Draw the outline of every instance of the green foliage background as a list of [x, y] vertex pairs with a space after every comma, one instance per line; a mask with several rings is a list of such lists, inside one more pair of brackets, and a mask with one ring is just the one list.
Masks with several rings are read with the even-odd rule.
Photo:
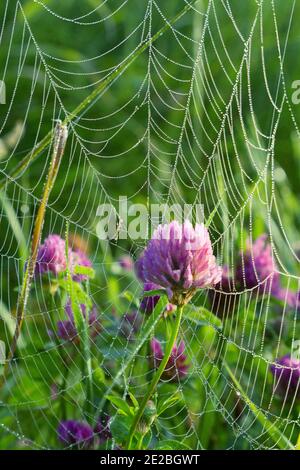
[[[108, 1], [88, 17], [83, 15], [102, 4], [97, 0], [49, 0], [39, 3], [25, 0], [0, 4], [1, 36], [0, 65], [7, 92], [7, 105], [0, 105], [1, 135], [1, 232], [1, 335], [7, 343], [13, 329], [8, 314], [14, 312], [34, 219], [45, 181], [51, 146], [47, 146], [36, 160], [11, 181], [8, 177], [17, 165], [53, 127], [53, 119], [69, 116], [116, 68], [131, 56], [135, 59], [72, 121], [67, 148], [51, 197], [43, 232], [64, 234], [67, 219], [71, 230], [88, 241], [96, 273], [89, 288], [102, 313], [105, 331], [97, 343], [96, 363], [103, 366], [105, 378], [98, 387], [103, 396], [129, 348], [124, 340], [111, 341], [118, 333], [120, 316], [134, 305], [124, 294], [125, 289], [137, 300], [142, 290], [133, 275], [120, 271], [114, 261], [129, 251], [135, 258], [144, 244], [127, 240], [101, 244], [96, 236], [98, 203], [116, 201], [120, 195], [126, 195], [134, 203], [165, 202], [169, 195], [172, 202], [203, 202], [206, 220], [213, 211], [210, 231], [220, 262], [234, 266], [237, 254], [251, 233], [254, 239], [263, 232], [270, 234], [284, 285], [293, 290], [298, 288], [299, 264], [299, 193], [300, 148], [297, 127], [300, 116], [300, 106], [292, 103], [293, 84], [300, 69], [298, 18], [300, 14], [300, 3], [291, 1], [242, 1], [219, 2], [197, 1], [172, 25], [173, 20], [188, 4], [182, 0], [149, 2], [142, 0]], [[162, 440], [175, 438], [192, 448], [263, 448], [277, 445], [248, 403], [236, 395], [237, 386], [225, 369], [219, 370], [214, 359], [222, 338], [219, 327], [199, 314], [199, 307], [211, 308], [205, 291], [196, 300], [196, 320], [187, 316], [182, 327], [188, 342], [187, 354], [195, 360], [192, 377], [184, 387], [185, 405], [176, 404], [159, 426]], [[274, 358], [290, 351], [291, 343], [299, 334], [299, 317], [275, 299], [258, 299], [249, 292], [239, 297], [237, 314], [222, 324], [226, 342], [226, 360], [246, 394], [295, 445], [299, 431], [299, 403], [283, 404], [279, 397], [272, 397], [272, 378], [267, 368]], [[30, 299], [30, 315], [24, 329], [22, 355], [26, 360], [17, 361], [0, 409], [2, 427], [0, 448], [19, 448], [24, 446], [21, 435], [31, 447], [58, 446], [55, 430], [60, 412], [59, 403], [49, 403], [49, 387], [54, 378], [60, 383], [63, 373], [58, 365], [60, 349], [51, 347], [45, 326], [49, 303], [54, 301], [53, 309], [61, 315], [57, 298], [48, 300], [41, 286], [35, 286]], [[68, 414], [84, 407], [84, 392], [80, 384], [79, 368], [77, 363], [69, 373]], [[140, 354], [134, 366], [133, 383], [138, 396], [143, 389], [148, 365]], [[139, 48], [144, 18], [144, 42], [162, 28], [164, 32], [141, 52]], [[202, 14], [209, 6], [208, 23], [200, 59], [198, 54], [206, 19]], [[160, 387], [160, 396], [164, 397], [176, 391], [176, 385], [166, 384]], [[148, 84], [150, 88], [152, 126], [149, 132]], [[194, 79], [193, 98], [188, 102], [193, 73]], [[124, 383], [117, 382], [117, 391], [121, 396]], [[177, 152], [179, 156], [174, 179], [173, 170]], [[188, 419], [192, 420], [192, 433], [188, 434]], [[117, 413], [107, 402], [107, 413]], [[268, 152], [275, 137], [274, 153]], [[149, 50], [153, 61], [149, 68]], [[262, 63], [268, 75], [265, 81]], [[276, 321], [282, 325], [278, 332]]]

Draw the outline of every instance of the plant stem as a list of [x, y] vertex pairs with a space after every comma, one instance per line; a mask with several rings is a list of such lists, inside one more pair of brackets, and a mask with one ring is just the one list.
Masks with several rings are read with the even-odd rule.
[[165, 352], [163, 359], [151, 382], [148, 390], [135, 416], [131, 427], [127, 444], [126, 448], [129, 450], [131, 447], [133, 437], [139, 422], [143, 414], [148, 401], [152, 396], [164, 370], [168, 362], [170, 357], [177, 338], [180, 326], [182, 315], [183, 310], [183, 306], [178, 306], [176, 313], [176, 317], [171, 333]]
[[68, 293], [70, 298], [76, 329], [79, 337], [82, 356], [82, 371], [86, 371], [86, 377], [84, 381], [85, 382], [86, 394], [85, 411], [87, 422], [91, 418], [93, 410], [93, 383], [90, 344], [89, 327], [89, 309], [86, 307], [86, 314], [84, 315], [75, 292], [74, 291], [74, 284], [77, 284], [72, 279], [69, 256], [69, 224], [67, 221], [65, 237], [66, 242], [65, 247], [66, 252], [67, 268]]
[[67, 127], [65, 126], [59, 121], [57, 124], [54, 139], [54, 144], [53, 153], [41, 202], [37, 214], [34, 227], [30, 252], [28, 261], [22, 284], [21, 290], [18, 299], [16, 313], [16, 326], [14, 335], [11, 343], [9, 353], [4, 368], [3, 374], [0, 378], [0, 390], [4, 383], [7, 371], [7, 370], [11, 360], [14, 356], [24, 317], [26, 311], [28, 296], [35, 268], [42, 232], [46, 209], [50, 194], [53, 187], [64, 151], [67, 138]]
[[223, 360], [223, 365], [232, 381], [237, 390], [239, 391], [245, 402], [258, 421], [262, 425], [263, 429], [262, 436], [266, 430], [267, 432], [275, 444], [279, 449], [284, 450], [288, 449], [291, 450], [295, 450], [295, 447], [289, 440], [274, 423], [270, 421], [267, 417], [254, 403], [248, 396], [241, 385], [229, 366], [225, 360]]

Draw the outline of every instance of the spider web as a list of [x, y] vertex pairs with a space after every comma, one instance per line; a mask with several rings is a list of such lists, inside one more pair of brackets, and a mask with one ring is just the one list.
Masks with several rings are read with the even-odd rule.
[[[9, 342], [14, 323], [14, 313], [36, 213], [41, 197], [51, 154], [51, 141], [37, 158], [32, 150], [54, 126], [55, 119], [68, 119], [69, 137], [66, 152], [47, 209], [42, 238], [53, 232], [64, 237], [67, 221], [74, 240], [80, 236], [89, 246], [96, 277], [90, 283], [91, 296], [99, 311], [103, 331], [92, 342], [93, 359], [104, 371], [109, 390], [118, 390], [125, 397], [129, 389], [138, 398], [142, 397], [149, 379], [148, 365], [150, 353], [147, 343], [127, 366], [134, 347], [135, 324], [124, 334], [124, 315], [137, 307], [124, 294], [129, 291], [138, 299], [141, 295], [141, 286], [133, 274], [122, 270], [116, 260], [123, 254], [136, 258], [146, 243], [142, 240], [99, 240], [97, 236], [97, 206], [106, 203], [117, 205], [119, 195], [126, 195], [129, 203], [203, 204], [206, 218], [213, 213], [209, 229], [219, 263], [228, 265], [234, 273], [237, 252], [248, 238], [252, 243], [261, 232], [267, 232], [283, 286], [295, 291], [299, 288], [297, 239], [295, 235], [297, 200], [288, 189], [284, 158], [287, 136], [291, 136], [296, 150], [299, 145], [297, 114], [289, 95], [290, 78], [285, 71], [286, 61], [291, 61], [289, 46], [293, 32], [293, 19], [299, 12], [295, 2], [254, 1], [248, 2], [207, 0], [163, 2], [156, 0], [95, 1], [20, 1], [12, 2], [2, 1], [0, 30], [2, 77], [7, 89], [7, 104], [0, 107], [1, 121], [0, 171], [6, 181], [1, 193], [1, 295], [2, 339]], [[160, 417], [153, 439], [175, 439], [194, 448], [267, 449], [277, 446], [215, 354], [219, 350], [252, 403], [295, 444], [299, 431], [299, 408], [295, 399], [278, 398], [269, 369], [275, 358], [291, 351], [292, 344], [299, 336], [299, 320], [296, 308], [290, 309], [287, 299], [275, 305], [266, 283], [264, 295], [259, 297], [257, 290], [245, 289], [235, 294], [235, 314], [225, 313], [222, 329], [185, 318], [181, 326], [180, 338], [184, 340], [190, 366], [188, 377], [176, 384], [163, 381], [158, 388], [162, 398], [177, 390], [181, 400]], [[83, 419], [84, 394], [81, 349], [53, 342], [48, 332], [55, 329], [63, 309], [44, 287], [51, 280], [44, 277], [33, 284], [17, 356], [12, 362], [0, 409], [3, 448], [29, 447], [39, 449], [58, 448], [56, 429], [61, 418], [60, 397], [63, 393], [70, 419]], [[69, 367], [65, 381], [59, 363], [61, 351], [67, 355]], [[209, 305], [208, 292], [202, 292], [195, 298], [195, 305]], [[33, 157], [16, 175], [13, 170], [26, 155]], [[117, 410], [106, 404], [102, 412], [114, 418]], [[101, 90], [81, 107], [81, 103], [96, 89]], [[270, 325], [276, 325], [276, 333], [270, 340]], [[98, 391], [100, 403], [105, 393], [100, 387]], [[225, 429], [219, 437], [217, 422]]]

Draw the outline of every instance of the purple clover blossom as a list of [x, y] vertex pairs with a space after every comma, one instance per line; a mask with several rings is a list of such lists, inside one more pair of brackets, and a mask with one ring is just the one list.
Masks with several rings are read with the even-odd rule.
[[[173, 349], [164, 371], [162, 375], [162, 378], [175, 381], [179, 379], [179, 378], [183, 378], [187, 375], [189, 366], [186, 363], [187, 356], [184, 353], [185, 345], [184, 341], [180, 341], [179, 346], [175, 345]], [[162, 360], [164, 356], [163, 350], [160, 341], [155, 338], [153, 338], [150, 343], [152, 354], [152, 361], [155, 368], [158, 369]]]
[[[35, 270], [35, 276], [51, 272], [55, 275], [66, 270], [67, 265], [66, 258], [66, 245], [65, 240], [58, 235], [52, 234], [45, 239], [44, 243], [40, 245], [38, 252]], [[69, 249], [70, 270], [73, 271], [75, 266], [81, 266], [92, 267], [92, 263], [84, 252], [80, 250], [73, 251]], [[72, 277], [74, 281], [80, 282], [87, 279], [86, 275], [74, 274]]]
[[147, 282], [151, 282], [167, 289], [172, 302], [177, 305], [187, 303], [198, 289], [211, 287], [220, 281], [222, 269], [217, 266], [216, 261], [207, 229], [203, 224], [196, 224], [194, 229], [190, 221], [185, 221], [183, 225], [175, 221], [170, 222], [172, 223], [159, 225], [155, 231], [144, 252], [142, 266], [142, 273]]
[[278, 294], [280, 287], [280, 278], [279, 274], [276, 270], [277, 268], [272, 255], [272, 247], [267, 241], [267, 235], [263, 234], [252, 243], [248, 239], [247, 243], [246, 250], [240, 254], [240, 259], [237, 266], [236, 273], [236, 278], [241, 287], [243, 287], [250, 289], [257, 287], [260, 294], [262, 294], [270, 289], [270, 292], [274, 295]]
[[[65, 305], [65, 311], [67, 315], [68, 319], [66, 320], [62, 320], [57, 322], [57, 333], [60, 338], [66, 341], [71, 341], [78, 342], [78, 335], [75, 323], [70, 298]], [[91, 338], [95, 338], [99, 334], [101, 330], [101, 326], [98, 317], [98, 312], [96, 306], [94, 305], [89, 313], [89, 320], [90, 334]], [[85, 318], [86, 315], [86, 306], [81, 303], [80, 308]]]
[[35, 275], [43, 274], [49, 271], [56, 275], [66, 269], [66, 264], [65, 241], [58, 235], [52, 234], [45, 239], [44, 243], [40, 245], [38, 252], [36, 265], [35, 270]]
[[112, 438], [112, 435], [110, 429], [110, 416], [106, 415], [99, 418], [95, 427], [94, 428], [94, 432], [98, 439], [100, 445], [106, 442], [107, 440]]
[[67, 420], [65, 421], [61, 421], [58, 427], [58, 437], [61, 442], [67, 445], [75, 446], [79, 448], [88, 449], [93, 445], [94, 441], [94, 433], [92, 428], [86, 423], [74, 420]]
[[270, 366], [270, 369], [275, 379], [275, 391], [283, 396], [287, 395], [293, 398], [296, 394], [299, 399], [300, 397], [300, 360], [293, 358], [288, 354], [276, 360], [275, 363]]

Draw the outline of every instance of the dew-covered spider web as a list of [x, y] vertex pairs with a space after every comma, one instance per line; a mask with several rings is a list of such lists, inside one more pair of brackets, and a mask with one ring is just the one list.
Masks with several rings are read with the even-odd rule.
[[[100, 416], [114, 422], [118, 408], [105, 397], [113, 394], [126, 400], [129, 391], [140, 402], [152, 375], [150, 339], [154, 334], [164, 347], [166, 340], [164, 325], [157, 325], [140, 345], [142, 328], [149, 317], [138, 310], [143, 288], [129, 262], [139, 257], [148, 240], [119, 239], [118, 232], [124, 221], [119, 218], [116, 236], [110, 240], [99, 240], [97, 208], [102, 204], [112, 204], [118, 212], [119, 196], [127, 196], [128, 208], [135, 204], [202, 204], [218, 264], [228, 266], [232, 279], [232, 291], [216, 317], [201, 315], [201, 308], [210, 311], [219, 291], [199, 291], [182, 322], [178, 339], [184, 341], [189, 373], [183, 378], [161, 380], [154, 400], [163, 400], [175, 394], [178, 398], [156, 421], [146, 447], [155, 448], [160, 441], [174, 440], [194, 449], [266, 449], [296, 446], [299, 433], [299, 387], [280, 394], [270, 368], [278, 357], [293, 353], [299, 337], [298, 305], [289, 298], [299, 290], [299, 110], [292, 97], [299, 44], [297, 28], [300, 6], [296, 1], [253, 0], [246, 2], [235, 0], [162, 1], [158, 0], [70, 0], [62, 2], [51, 0], [3, 0], [0, 7], [0, 77], [6, 100], [0, 107], [1, 263], [0, 338], [8, 350], [16, 324], [15, 314], [37, 210], [41, 200], [52, 153], [53, 134], [57, 118], [67, 123], [69, 135], [65, 152], [47, 207], [41, 240], [54, 233], [65, 239], [67, 226], [70, 247], [83, 249], [92, 262], [96, 276], [87, 283], [88, 294], [96, 307], [101, 328], [90, 340], [91, 362], [95, 378], [92, 404], [86, 394], [85, 355], [78, 341], [69, 342], [57, 337], [58, 321], [66, 319], [66, 295], [56, 288], [55, 277], [48, 273], [33, 280], [16, 353], [9, 366], [6, 383], [1, 392], [0, 421], [0, 448], [56, 449], [74, 447], [58, 440], [57, 427], [62, 419], [86, 420], [94, 427]], [[256, 288], [235, 288], [236, 260], [248, 242], [250, 249], [261, 234], [266, 234], [283, 291], [282, 299], [274, 298], [267, 278]], [[102, 446], [114, 449], [119, 443], [110, 438]]]

